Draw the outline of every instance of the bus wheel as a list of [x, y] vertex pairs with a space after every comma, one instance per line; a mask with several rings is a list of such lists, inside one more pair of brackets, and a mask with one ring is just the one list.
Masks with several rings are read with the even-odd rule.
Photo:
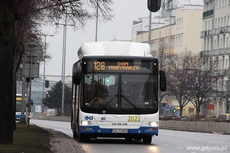
[[73, 131], [73, 138], [76, 139], [78, 138], [77, 135], [76, 131]]
[[132, 141], [133, 138], [131, 137], [125, 137], [125, 140], [129, 142]]
[[150, 135], [148, 135], [143, 138], [143, 143], [146, 144], [150, 144], [152, 140], [152, 136]]
[[87, 135], [83, 134], [79, 134], [78, 136], [78, 140], [81, 142], [85, 142], [89, 140], [89, 137]]

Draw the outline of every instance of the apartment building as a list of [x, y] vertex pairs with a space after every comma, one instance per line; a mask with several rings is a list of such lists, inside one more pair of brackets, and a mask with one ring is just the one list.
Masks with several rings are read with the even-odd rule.
[[230, 15], [230, 0], [204, 0], [203, 23], [201, 34], [202, 42], [201, 55], [204, 62], [205, 68], [215, 64], [213, 75], [215, 77], [217, 77], [219, 85], [215, 86], [217, 93], [213, 94], [209, 99], [210, 104], [213, 105], [213, 110], [209, 113], [213, 114], [228, 113], [230, 112], [230, 89], [227, 85], [229, 81], [230, 73]]
[[[202, 22], [203, 6], [201, 5], [183, 5], [185, 6], [181, 7], [171, 10], [171, 12], [169, 16], [164, 17], [160, 17], [154, 18], [154, 22], [157, 23], [152, 25], [151, 36], [151, 45], [152, 51], [158, 52], [156, 51], [163, 47], [166, 51], [167, 50], [172, 54], [179, 54], [182, 52], [187, 51], [191, 51], [195, 53], [199, 53], [200, 52], [201, 44], [200, 32], [202, 29]], [[136, 38], [132, 40], [134, 40], [138, 42], [148, 42], [149, 37], [149, 33], [150, 32], [141, 30], [137, 32], [136, 33]], [[144, 23], [148, 23], [143, 21], [143, 22], [138, 21], [140, 22], [137, 24], [133, 24], [133, 28], [134, 26], [136, 30], [137, 28], [138, 30], [137, 26], [143, 26]], [[135, 32], [133, 29], [133, 36]], [[161, 22], [156, 22], [158, 20]]]
[[[175, 6], [172, 2], [172, 7], [165, 10], [164, 8], [162, 9], [163, 15], [152, 18], [152, 26], [151, 35], [149, 38], [149, 33], [148, 29], [142, 30], [144, 27], [148, 27], [148, 23], [146, 18], [142, 20], [140, 18], [139, 21], [133, 22], [133, 33], [132, 35], [133, 41], [142, 42], [148, 43], [151, 37], [151, 46], [152, 52], [156, 52], [156, 55], [159, 50], [163, 50], [173, 55], [182, 53], [186, 51], [191, 51], [198, 54], [200, 52], [202, 44], [200, 33], [202, 30], [202, 25], [203, 5], [195, 5], [189, 4], [181, 6]], [[189, 115], [195, 114], [195, 108], [190, 102], [183, 110], [184, 115]], [[168, 106], [178, 106], [178, 102], [174, 100], [170, 97], [166, 97], [165, 101], [166, 101]], [[169, 112], [161, 114], [165, 115], [172, 115], [173, 114]]]

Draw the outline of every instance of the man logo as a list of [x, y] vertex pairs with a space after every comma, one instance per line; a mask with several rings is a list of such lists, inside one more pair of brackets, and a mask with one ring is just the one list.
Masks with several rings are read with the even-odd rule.
[[112, 125], [127, 126], [127, 123], [125, 123], [115, 122], [117, 123], [113, 122]]

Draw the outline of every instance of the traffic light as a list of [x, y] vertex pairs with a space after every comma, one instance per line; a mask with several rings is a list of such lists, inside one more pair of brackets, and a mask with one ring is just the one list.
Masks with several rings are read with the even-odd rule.
[[30, 103], [31, 101], [31, 105], [33, 105], [33, 100], [31, 98]]
[[149, 10], [149, 11], [154, 12], [156, 12], [160, 9], [161, 5], [161, 0], [148, 0], [147, 5], [147, 6]]
[[49, 81], [47, 80], [45, 80], [45, 87], [48, 88], [49, 86]]
[[45, 94], [46, 94], [46, 98], [50, 97], [49, 96], [49, 91], [46, 91]]

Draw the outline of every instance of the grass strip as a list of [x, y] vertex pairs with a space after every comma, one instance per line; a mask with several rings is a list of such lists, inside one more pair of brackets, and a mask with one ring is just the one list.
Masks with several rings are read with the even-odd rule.
[[50, 133], [44, 129], [41, 128], [35, 125], [31, 125], [30, 124], [29, 129], [26, 124], [21, 124], [17, 123], [17, 128], [14, 132], [13, 143], [12, 145], [1, 145], [0, 143], [0, 153], [52, 153], [51, 149], [50, 140]]

